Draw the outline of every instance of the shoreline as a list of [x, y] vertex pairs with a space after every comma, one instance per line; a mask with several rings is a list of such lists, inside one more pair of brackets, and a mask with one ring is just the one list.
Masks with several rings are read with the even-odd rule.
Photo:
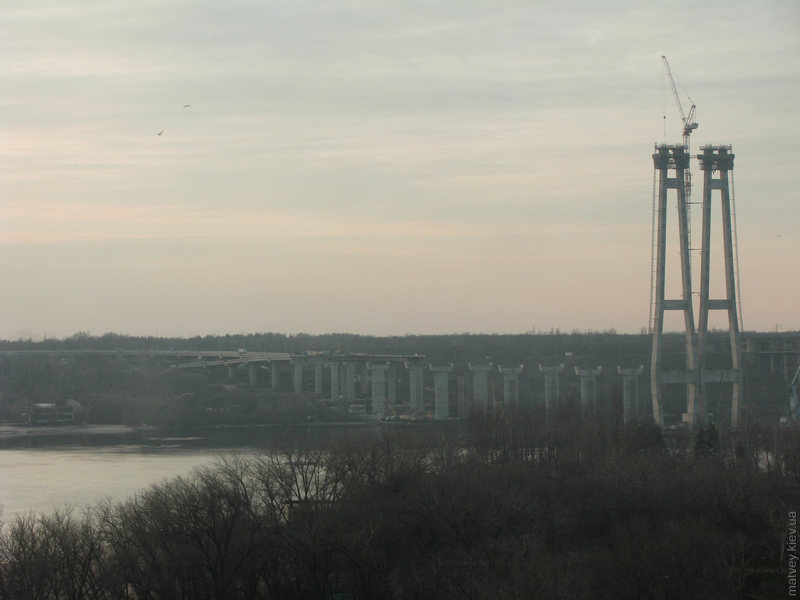
[[1, 424], [0, 429], [0, 440], [21, 437], [40, 437], [70, 435], [122, 435], [136, 433], [149, 430], [155, 431], [155, 428], [135, 427], [111, 424], [77, 424], [55, 425], [17, 425]]
[[82, 440], [90, 445], [105, 445], [103, 438], [127, 440], [136, 439], [142, 441], [149, 439], [158, 439], [158, 436], [201, 436], [196, 439], [241, 433], [255, 435], [283, 430], [295, 430], [299, 428], [310, 430], [361, 428], [372, 424], [367, 421], [340, 421], [334, 422], [214, 425], [198, 426], [189, 428], [159, 427], [146, 425], [132, 426], [117, 424], [66, 424], [52, 425], [0, 424], [0, 447], [27, 441], [31, 442], [62, 439]]

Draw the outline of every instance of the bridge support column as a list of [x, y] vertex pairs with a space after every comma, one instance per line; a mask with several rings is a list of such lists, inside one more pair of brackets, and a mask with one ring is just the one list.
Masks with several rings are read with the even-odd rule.
[[322, 397], [323, 389], [323, 364], [317, 361], [314, 365], [314, 389], [315, 397], [320, 398]]
[[539, 371], [545, 375], [545, 402], [546, 418], [553, 416], [558, 407], [560, 398], [559, 381], [559, 374], [563, 371], [564, 365], [562, 364], [556, 367], [544, 367], [539, 364]]
[[387, 377], [388, 399], [389, 404], [393, 406], [397, 403], [397, 369], [394, 363], [388, 365]]
[[251, 386], [255, 386], [257, 382], [257, 368], [255, 364], [250, 363], [248, 366], [249, 378], [249, 382]]
[[639, 377], [643, 372], [643, 366], [636, 368], [630, 368], [624, 369], [618, 366], [617, 371], [623, 378], [623, 422], [627, 423], [638, 417], [639, 393]]
[[409, 411], [411, 417], [419, 414], [423, 407], [423, 365], [415, 362], [405, 362], [406, 367], [409, 372], [410, 395], [409, 399], [410, 403]]
[[504, 395], [504, 404], [506, 407], [510, 406], [519, 407], [519, 374], [523, 372], [524, 366], [520, 365], [517, 367], [509, 367], [505, 368], [498, 364], [498, 371], [503, 375]]
[[356, 363], [349, 361], [344, 363], [345, 373], [344, 391], [346, 400], [350, 403], [354, 402], [355, 398], [355, 369]]
[[594, 369], [580, 369], [575, 366], [575, 372], [580, 378], [580, 386], [581, 410], [585, 412], [596, 410], [596, 405], [597, 387], [596, 380], [603, 368], [599, 366]]
[[227, 365], [227, 372], [228, 380], [231, 381], [234, 379], [234, 369], [232, 365]]
[[472, 373], [473, 404], [477, 407], [483, 410], [488, 410], [489, 406], [489, 390], [488, 375], [493, 366], [493, 362], [486, 365], [474, 365], [470, 363], [467, 365]]
[[440, 366], [436, 367], [429, 365], [430, 370], [434, 373], [434, 384], [435, 404], [434, 415], [436, 420], [445, 420], [449, 418], [449, 374], [454, 369], [452, 363], [448, 366]]
[[302, 360], [293, 361], [293, 389], [296, 394], [302, 392], [303, 370], [303, 364]]
[[331, 382], [331, 400], [334, 402], [338, 402], [340, 398], [340, 364], [336, 361], [329, 363], [330, 368]]
[[389, 367], [385, 364], [368, 364], [371, 381], [372, 403], [372, 413], [374, 417], [381, 419], [386, 416], [386, 375]]

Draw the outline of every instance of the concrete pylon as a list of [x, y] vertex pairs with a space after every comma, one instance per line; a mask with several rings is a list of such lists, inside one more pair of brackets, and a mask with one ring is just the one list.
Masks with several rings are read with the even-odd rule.
[[314, 365], [314, 391], [315, 397], [320, 398], [322, 397], [323, 389], [323, 366], [321, 362], [316, 361]]
[[435, 406], [434, 415], [436, 420], [445, 420], [449, 418], [449, 374], [454, 369], [452, 364], [445, 366], [438, 366], [428, 365], [432, 373], [433, 371], [434, 381]]
[[[707, 424], [708, 412], [705, 384], [724, 381], [731, 384], [731, 428], [738, 429], [741, 409], [741, 389], [743, 372], [741, 364], [740, 316], [737, 296], [738, 276], [734, 204], [732, 178], [734, 155], [730, 146], [703, 146], [697, 157], [704, 175], [701, 259], [701, 276], [698, 337], [697, 341], [701, 391], [693, 413], [687, 410], [689, 425], [693, 427], [702, 427]], [[710, 309], [727, 311], [729, 331], [730, 357], [729, 369], [708, 369], [705, 346], [708, 330]], [[721, 298], [710, 298], [710, 277], [712, 190], [719, 190], [720, 194], [722, 223], [721, 228], [723, 246], [725, 293]]]
[[478, 407], [484, 410], [488, 410], [489, 406], [489, 388], [488, 375], [493, 366], [493, 362], [486, 365], [474, 365], [470, 362], [468, 366], [472, 374], [473, 403]]
[[623, 378], [623, 422], [627, 423], [637, 418], [639, 410], [639, 377], [643, 374], [644, 367], [632, 368], [628, 368], [624, 369], [618, 366], [617, 368], [618, 372]]
[[417, 362], [404, 362], [409, 373], [410, 395], [409, 400], [410, 404], [409, 408], [410, 416], [415, 416], [421, 411], [423, 404], [423, 373], [424, 365]]
[[343, 363], [345, 371], [344, 391], [346, 400], [351, 403], [355, 401], [355, 372], [356, 362], [348, 361]]
[[293, 389], [295, 393], [300, 393], [302, 390], [303, 368], [303, 360], [298, 358], [299, 359], [292, 358], [291, 361], [293, 368]]
[[597, 377], [602, 373], [602, 366], [592, 369], [580, 369], [575, 366], [575, 372], [580, 378], [580, 389], [581, 409], [585, 412], [589, 410], [596, 410], [597, 392]]
[[545, 377], [545, 401], [546, 417], [550, 417], [558, 407], [560, 399], [559, 374], [564, 370], [564, 364], [554, 367], [544, 367], [539, 364], [539, 370]]
[[525, 366], [521, 365], [517, 367], [502, 367], [502, 365], [498, 365], [498, 371], [503, 375], [504, 403], [506, 407], [510, 406], [519, 407], [519, 374], [523, 372]]
[[375, 364], [369, 363], [368, 367], [370, 374], [372, 397], [372, 413], [374, 417], [382, 419], [386, 414], [386, 377], [389, 366], [386, 364]]
[[387, 379], [387, 391], [389, 404], [393, 406], [397, 403], [397, 366], [393, 363], [388, 364]]
[[[652, 276], [651, 328], [652, 334], [650, 381], [654, 424], [663, 427], [663, 400], [662, 385], [677, 383], [686, 385], [687, 412], [694, 415], [698, 376], [696, 356], [691, 267], [689, 219], [690, 215], [689, 194], [686, 174], [690, 172], [690, 156], [686, 145], [671, 146], [663, 144], [656, 146], [653, 158], [657, 184], [657, 196], [654, 191], [654, 256]], [[681, 269], [681, 296], [671, 299], [666, 297], [667, 217], [667, 197], [669, 189], [675, 189], [677, 194], [678, 220], [678, 245]], [[685, 369], [677, 371], [664, 369], [662, 360], [665, 311], [680, 311], [684, 318]]]
[[338, 403], [340, 394], [340, 365], [337, 361], [333, 361], [329, 363], [330, 368], [331, 384], [331, 400]]
[[257, 382], [257, 374], [256, 365], [252, 363], [249, 363], [248, 366], [249, 378], [249, 382], [251, 386], [255, 386]]

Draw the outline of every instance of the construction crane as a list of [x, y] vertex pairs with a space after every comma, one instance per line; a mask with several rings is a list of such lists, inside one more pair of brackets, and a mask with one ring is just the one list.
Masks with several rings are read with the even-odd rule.
[[690, 162], [689, 167], [684, 170], [684, 177], [686, 200], [686, 215], [689, 239], [691, 241], [691, 196], [692, 184], [691, 163], [690, 136], [693, 131], [699, 127], [698, 123], [694, 121], [695, 116], [696, 106], [687, 93], [687, 97], [691, 104], [688, 116], [685, 114], [675, 82], [666, 55], [661, 56], [681, 118], [682, 124], [682, 143], [686, 150]]
[[[691, 162], [690, 140], [690, 136], [693, 131], [699, 127], [699, 124], [693, 120], [695, 117], [696, 106], [690, 97], [686, 96], [692, 104], [691, 105], [688, 116], [685, 114], [675, 82], [666, 56], [662, 55], [662, 58], [671, 87], [682, 121], [682, 142], [685, 147]], [[687, 168], [684, 172], [686, 191], [687, 212], [691, 201], [691, 168]], [[687, 217], [691, 216], [687, 214]]]
[[683, 108], [677, 88], [666, 56], [662, 55], [662, 58], [671, 87], [673, 94], [676, 103], [681, 117], [683, 128], [682, 133], [683, 139], [683, 143], [687, 148], [687, 152], [689, 147], [689, 138], [692, 132], [699, 127], [699, 124], [693, 120], [695, 117], [696, 106], [690, 97], [686, 97], [692, 102], [688, 116], [684, 112]]

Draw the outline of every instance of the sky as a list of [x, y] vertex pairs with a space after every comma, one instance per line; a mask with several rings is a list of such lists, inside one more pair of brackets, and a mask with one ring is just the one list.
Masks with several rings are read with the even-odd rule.
[[[734, 183], [743, 327], [748, 331], [800, 330], [800, 2], [717, 0], [705, 2], [564, 2], [505, 0], [261, 0], [26, 0], [0, 3], [0, 339], [65, 337], [78, 332], [181, 337], [245, 332], [323, 333], [340, 332], [380, 335], [608, 330], [637, 333], [649, 326], [654, 143], [680, 143], [682, 124], [660, 56], [669, 60], [686, 113], [693, 100], [699, 125], [690, 145], [731, 144], [735, 154]], [[677, 295], [677, 220], [669, 213], [667, 295]], [[723, 286], [721, 258], [712, 257], [712, 295]], [[720, 247], [718, 200], [715, 196], [713, 247]], [[700, 208], [693, 206], [693, 236], [699, 238]], [[695, 171], [695, 200], [700, 198], [701, 173]], [[710, 325], [726, 327], [718, 310]]]

